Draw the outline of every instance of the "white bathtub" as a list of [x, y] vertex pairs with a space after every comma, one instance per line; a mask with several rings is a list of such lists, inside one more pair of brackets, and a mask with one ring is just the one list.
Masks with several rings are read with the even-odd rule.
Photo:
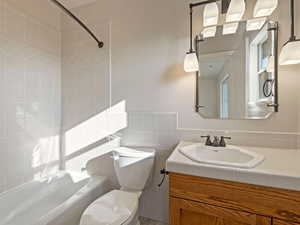
[[0, 225], [78, 225], [81, 215], [87, 206], [100, 196], [112, 189], [111, 186], [105, 177], [93, 177], [89, 178], [73, 173], [61, 172], [50, 178], [43, 180], [30, 182], [0, 195]]

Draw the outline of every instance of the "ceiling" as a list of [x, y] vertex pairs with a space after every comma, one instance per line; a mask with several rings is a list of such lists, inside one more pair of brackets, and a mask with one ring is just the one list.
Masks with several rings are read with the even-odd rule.
[[68, 8], [71, 9], [71, 8], [75, 8], [85, 5], [98, 1], [96, 0], [58, 0]]

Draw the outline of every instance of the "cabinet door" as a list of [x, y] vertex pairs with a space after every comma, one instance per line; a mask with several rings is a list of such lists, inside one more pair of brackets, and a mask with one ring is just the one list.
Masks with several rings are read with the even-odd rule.
[[224, 208], [202, 203], [176, 198], [170, 197], [170, 225], [271, 225], [271, 218], [257, 215], [253, 214], [230, 209]]
[[277, 219], [273, 219], [273, 225], [300, 225], [300, 224], [291, 222], [289, 222]]

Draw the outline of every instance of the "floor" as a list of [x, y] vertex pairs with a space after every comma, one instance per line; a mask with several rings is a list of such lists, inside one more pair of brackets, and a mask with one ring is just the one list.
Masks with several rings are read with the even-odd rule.
[[154, 220], [142, 217], [141, 216], [140, 221], [141, 225], [168, 225], [166, 224], [161, 222], [155, 221]]

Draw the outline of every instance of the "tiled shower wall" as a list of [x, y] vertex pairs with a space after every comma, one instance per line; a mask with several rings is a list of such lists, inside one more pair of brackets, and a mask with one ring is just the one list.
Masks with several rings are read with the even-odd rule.
[[60, 43], [59, 12], [47, 1], [23, 0], [0, 0], [0, 150], [1, 154], [0, 161], [0, 192], [1, 192], [21, 184], [31, 179], [42, 171], [44, 163], [58, 159], [58, 138], [60, 126], [60, 82], [61, 78], [60, 65]]

